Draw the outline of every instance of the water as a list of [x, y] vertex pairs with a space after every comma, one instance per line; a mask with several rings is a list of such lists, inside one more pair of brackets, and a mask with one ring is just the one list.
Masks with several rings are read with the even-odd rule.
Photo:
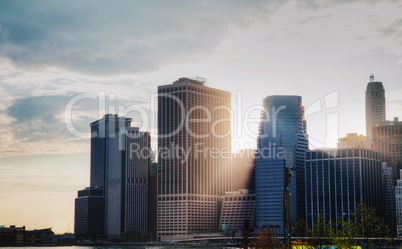
[[[32, 247], [4, 247], [2, 248], [17, 249], [25, 248], [32, 249], [50, 249], [48, 248], [55, 249], [172, 249], [179, 248], [181, 249], [196, 248], [196, 246], [180, 245], [167, 245], [149, 246], [145, 246], [123, 245], [109, 245], [107, 246], [54, 246], [42, 247], [38, 246]], [[235, 249], [232, 247], [210, 247], [202, 246], [201, 248], [210, 249], [217, 248], [226, 249], [224, 248], [231, 249]]]

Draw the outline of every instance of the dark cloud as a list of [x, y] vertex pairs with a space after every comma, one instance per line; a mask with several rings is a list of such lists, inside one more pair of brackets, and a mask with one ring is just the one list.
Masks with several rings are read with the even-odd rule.
[[[274, 0], [270, 1], [258, 0], [254, 1], [238, 0], [216, 1], [212, 0], [198, 1], [177, 0], [171, 1], [119, 1], [118, 3], [110, 1], [88, 1], [17, 0], [13, 1], [0, 1], [0, 57], [6, 57], [21, 69], [40, 70], [46, 67], [58, 67], [77, 72], [98, 75], [111, 75], [123, 73], [143, 73], [157, 70], [168, 65], [192, 62], [197, 61], [214, 52], [214, 50], [234, 28], [244, 28], [259, 20], [266, 20], [280, 7], [289, 1]], [[319, 9], [362, 0], [304, 0], [296, 2], [300, 8]], [[300, 21], [300, 25], [316, 18], [324, 18], [329, 16], [309, 17]], [[375, 3], [383, 0], [371, 0], [364, 3]]]
[[308, 17], [303, 19], [298, 22], [299, 25], [305, 24], [310, 21], [312, 20], [319, 19], [329, 18], [333, 16], [335, 14], [327, 14], [329, 15], [324, 15], [316, 16]]
[[231, 1], [122, 1], [116, 2], [100, 1], [0, 1], [0, 51], [0, 55], [9, 58], [18, 66], [27, 69], [36, 69], [49, 66], [61, 67], [70, 70], [94, 74], [109, 74], [145, 72], [155, 70], [168, 64], [191, 62], [211, 53], [214, 49], [230, 31], [231, 27], [246, 27], [251, 23], [259, 19], [268, 17], [277, 7], [281, 5], [283, 1], [256, 1], [250, 2], [241, 0]]
[[[70, 133], [66, 127], [64, 117], [66, 105], [71, 100], [74, 95], [68, 96], [58, 95], [52, 96], [44, 96], [21, 98], [17, 99], [10, 105], [6, 111], [9, 116], [14, 120], [10, 126], [10, 130], [16, 138], [29, 142], [48, 141], [52, 140], [74, 138]], [[90, 132], [89, 124], [99, 118], [99, 101], [87, 98], [76, 102], [72, 111], [72, 121], [75, 129], [81, 132]], [[138, 105], [145, 109], [148, 114], [150, 114], [149, 108], [149, 104], [142, 101], [121, 99], [117, 99], [112, 102], [106, 101], [106, 112], [108, 112], [110, 106], [116, 106], [115, 111], [119, 111], [118, 106], [124, 107], [124, 110], [133, 105]], [[132, 111], [125, 116], [133, 118], [133, 124], [142, 125], [142, 118], [138, 112]]]
[[15, 100], [11, 106], [7, 110], [7, 114], [15, 119], [15, 120], [10, 127], [15, 137], [29, 141], [54, 140], [52, 139], [64, 138], [68, 135], [65, 131], [65, 127], [62, 122], [58, 117], [63, 112], [63, 108], [70, 98], [67, 96], [42, 96], [40, 97], [34, 97], [22, 98]]

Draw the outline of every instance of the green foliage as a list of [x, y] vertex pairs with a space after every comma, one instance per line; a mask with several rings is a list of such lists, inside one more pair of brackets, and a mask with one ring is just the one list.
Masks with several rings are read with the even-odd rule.
[[[350, 221], [340, 216], [334, 224], [332, 221], [326, 222], [324, 216], [319, 215], [316, 221], [314, 222], [312, 230], [309, 230], [309, 237], [308, 244], [315, 247], [321, 247], [329, 244], [338, 248], [353, 248], [357, 246], [362, 246], [362, 248], [369, 248], [373, 246], [379, 246], [379, 242], [383, 245], [389, 245], [393, 242], [391, 238], [392, 234], [390, 230], [385, 223], [384, 219], [381, 218], [376, 215], [375, 208], [369, 207], [361, 200], [356, 209], [356, 213], [352, 214]], [[383, 240], [373, 239], [371, 238], [383, 238]]]
[[352, 248], [358, 245], [358, 225], [355, 221], [351, 220], [350, 223], [348, 220], [344, 220], [343, 221], [341, 217], [339, 217], [337, 222], [335, 228], [331, 234], [331, 243], [339, 248]]
[[317, 219], [313, 224], [313, 228], [309, 232], [310, 235], [309, 244], [315, 247], [320, 247], [320, 248], [327, 242], [329, 237], [331, 237], [332, 229], [332, 222], [325, 223], [325, 217], [321, 215], [319, 215]]
[[383, 218], [378, 217], [375, 213], [375, 208], [371, 208], [364, 204], [362, 199], [357, 207], [356, 214], [353, 214], [354, 220], [355, 220], [354, 225], [356, 226], [357, 234], [360, 238], [363, 238], [363, 241], [361, 243], [362, 246], [368, 248], [375, 245], [373, 240], [369, 238], [391, 238], [391, 233], [388, 227], [385, 223]]

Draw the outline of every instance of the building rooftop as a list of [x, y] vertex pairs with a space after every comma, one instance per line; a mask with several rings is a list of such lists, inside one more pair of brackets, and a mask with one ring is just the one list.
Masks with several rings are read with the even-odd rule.
[[173, 82], [173, 84], [186, 83], [191, 83], [200, 85], [204, 85], [205, 83], [205, 79], [201, 77], [198, 77], [198, 75], [195, 79], [191, 78], [183, 77], [178, 79], [177, 81]]
[[394, 120], [392, 121], [387, 120], [380, 125], [376, 125], [379, 126], [394, 125], [398, 125], [402, 124], [402, 122], [401, 120], [400, 122], [398, 117], [394, 117]]

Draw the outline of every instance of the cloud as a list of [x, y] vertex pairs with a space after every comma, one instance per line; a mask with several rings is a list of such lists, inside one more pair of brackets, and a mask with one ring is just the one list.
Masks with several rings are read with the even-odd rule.
[[29, 142], [44, 140], [51, 140], [64, 138], [69, 135], [65, 132], [65, 127], [62, 121], [59, 117], [63, 110], [63, 108], [69, 100], [69, 96], [41, 96], [39, 97], [32, 97], [16, 99], [12, 105], [7, 110], [7, 114], [14, 119], [10, 127], [13, 127], [12, 131], [17, 139], [19, 138]]
[[[42, 96], [22, 98], [16, 99], [7, 109], [7, 113], [13, 120], [9, 127], [13, 127], [12, 131], [15, 137], [23, 140], [27, 142], [33, 142], [73, 138], [74, 136], [70, 134], [66, 127], [64, 114], [67, 103], [72, 99], [73, 95], [69, 96], [65, 95], [57, 95], [53, 96]], [[89, 124], [95, 120], [98, 119], [99, 115], [104, 115], [98, 113], [99, 109], [99, 101], [90, 98], [86, 98], [76, 102], [72, 110], [72, 117], [73, 123], [76, 129], [81, 132], [89, 132]], [[125, 110], [129, 107], [134, 105], [141, 106], [150, 114], [149, 107], [142, 101], [123, 99], [112, 101], [107, 101], [104, 112], [108, 112], [112, 109], [112, 113], [119, 112], [119, 106]], [[140, 121], [141, 118], [138, 112], [134, 111], [127, 114], [128, 117], [135, 117], [135, 120]]]
[[281, 1], [255, 1], [251, 4], [246, 1], [236, 1], [122, 1], [118, 4], [107, 1], [66, 1], [62, 2], [46, 1], [0, 1], [0, 55], [8, 58], [19, 67], [26, 69], [35, 70], [47, 67], [57, 67], [84, 73], [109, 75], [123, 73], [136, 73], [153, 71], [167, 65], [188, 62], [193, 62], [214, 52], [214, 48], [229, 34], [234, 27], [239, 28], [247, 27], [253, 22], [259, 19], [268, 17], [277, 7], [281, 5]]
[[301, 25], [305, 24], [310, 21], [312, 20], [319, 19], [329, 18], [333, 16], [334, 15], [333, 13], [331, 14], [316, 16], [308, 17], [303, 19], [298, 22], [299, 25]]
[[402, 100], [401, 98], [402, 94], [402, 90], [398, 89], [399, 90], [394, 90], [387, 92], [387, 97], [386, 95], [387, 101], [387, 103], [392, 105], [396, 105], [400, 107], [402, 107]]
[[385, 26], [378, 28], [378, 30], [382, 36], [387, 37], [402, 37], [402, 18], [392, 21], [389, 25]]
[[[368, 4], [374, 4], [378, 3], [385, 2], [384, 0], [298, 0], [297, 3], [299, 8], [303, 8], [315, 10], [328, 8], [333, 7], [344, 4], [356, 3], [360, 2]], [[398, 2], [398, 0], [389, 0], [386, 2]]]

